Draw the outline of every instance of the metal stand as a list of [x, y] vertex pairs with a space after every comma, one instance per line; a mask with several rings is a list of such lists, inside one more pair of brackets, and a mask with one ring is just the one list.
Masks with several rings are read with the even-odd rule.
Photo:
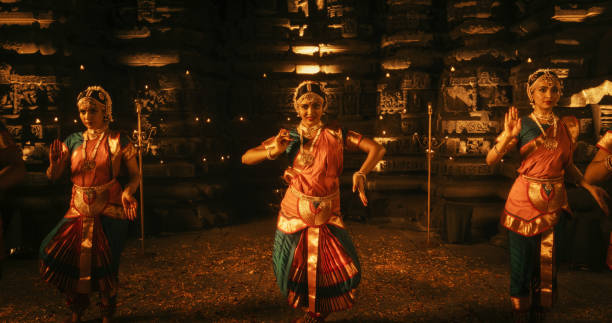
[[141, 249], [144, 255], [145, 250], [144, 243], [145, 238], [144, 225], [144, 209], [143, 186], [143, 177], [142, 144], [142, 138], [141, 115], [142, 106], [136, 99], [135, 102], [137, 113], [137, 133], [138, 137], [137, 141], [138, 159], [139, 173], [140, 177], [139, 181], [140, 203], [140, 216], [141, 238], [140, 237], [141, 245]]

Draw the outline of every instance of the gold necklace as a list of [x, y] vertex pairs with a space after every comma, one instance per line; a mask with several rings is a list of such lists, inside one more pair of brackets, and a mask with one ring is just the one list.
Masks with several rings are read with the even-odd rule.
[[547, 115], [543, 115], [539, 114], [534, 111], [533, 114], [538, 120], [542, 120], [542, 123], [549, 124], [553, 123], [555, 119], [555, 117], [553, 113], [551, 111], [551, 113]]
[[90, 171], [94, 169], [95, 169], [96, 164], [95, 163], [95, 157], [97, 153], [100, 144], [105, 134], [105, 128], [100, 135], [99, 134], [98, 139], [94, 148], [93, 154], [89, 160], [87, 157], [87, 150], [86, 152], [87, 142], [89, 138], [91, 140], [95, 138], [90, 138], [88, 133], [84, 136], [83, 145], [83, 158], [84, 160], [83, 165], [83, 169], [86, 171]]
[[306, 126], [301, 123], [300, 122], [299, 129], [303, 134], [306, 138], [312, 138], [317, 134], [315, 133], [323, 127], [323, 124], [320, 120], [316, 125], [309, 127]]
[[530, 116], [535, 122], [539, 128], [544, 138], [543, 143], [544, 148], [548, 150], [552, 150], [556, 149], [558, 145], [558, 141], [556, 140], [557, 126], [557, 120], [556, 116], [552, 115], [553, 121], [553, 137], [549, 138], [546, 133], [535, 114], [533, 112]]
[[[314, 162], [314, 157], [313, 150], [317, 140], [319, 137], [323, 127], [319, 127], [318, 130], [311, 143], [311, 145], [308, 150], [304, 149], [303, 136], [304, 138], [303, 131], [298, 131], [300, 135], [300, 148], [299, 159], [300, 163], [306, 167], [307, 167], [311, 166]], [[302, 130], [304, 129], [299, 129]]]

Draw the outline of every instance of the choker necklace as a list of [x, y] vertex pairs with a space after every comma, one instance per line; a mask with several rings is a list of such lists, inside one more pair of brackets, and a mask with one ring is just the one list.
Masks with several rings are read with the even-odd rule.
[[534, 110], [534, 112], [532, 112], [532, 115], [543, 123], [546, 124], [551, 124], [555, 121], [555, 117], [553, 113], [552, 112], [546, 115], [537, 114]]
[[[100, 144], [104, 136], [106, 129], [102, 129], [97, 136], [92, 138], [90, 133], [88, 128], [88, 130], [84, 136], [83, 145], [83, 160], [84, 158], [83, 166], [84, 171], [90, 171], [94, 169], [96, 165], [95, 162], [95, 157], [97, 153]], [[88, 158], [86, 149], [87, 145], [87, 141], [95, 139], [95, 138], [99, 138], [98, 139], [94, 147], [93, 154], [89, 160]], [[94, 130], [93, 132], [94, 134], [98, 131]]]
[[303, 142], [304, 134], [301, 127], [298, 131], [300, 135], [300, 151], [298, 156], [300, 163], [306, 167], [311, 166], [314, 162], [314, 157], [313, 150], [317, 140], [319, 137], [322, 130], [322, 126], [319, 126], [315, 135], [308, 150], [304, 149], [304, 144]]
[[538, 120], [538, 117], [534, 114], [536, 113], [532, 113], [530, 116], [535, 122], [538, 126], [540, 130], [542, 133], [543, 139], [544, 137], [543, 144], [544, 148], [548, 150], [552, 150], [556, 149], [558, 145], [558, 141], [556, 139], [557, 128], [557, 124], [558, 124], [556, 116], [553, 113], [552, 117], [553, 129], [553, 134], [552, 138], [549, 138], [546, 133], [542, 126]]
[[323, 123], [320, 121], [319, 123], [313, 126], [309, 127], [305, 126], [301, 122], [298, 128], [299, 131], [301, 136], [303, 136], [307, 138], [312, 138], [316, 135], [318, 130], [319, 130], [323, 127]]
[[86, 132], [88, 139], [94, 139], [106, 131], [107, 127], [103, 127], [105, 128], [97, 129], [87, 129]]

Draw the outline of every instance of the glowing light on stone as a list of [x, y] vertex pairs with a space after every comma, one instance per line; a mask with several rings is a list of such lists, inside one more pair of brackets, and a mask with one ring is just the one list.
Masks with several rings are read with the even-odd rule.
[[240, 121], [244, 121], [246, 119], [242, 116], [240, 116], [239, 119]]
[[380, 120], [383, 120], [384, 118], [381, 114], [379, 117]]
[[533, 61], [531, 57], [530, 56], [527, 60], [527, 63], [532, 63]]
[[199, 122], [199, 117], [195, 117], [195, 121], [198, 122]]
[[315, 53], [319, 52], [320, 48], [317, 46], [309, 46], [305, 45], [307, 46], [293, 46], [292, 50], [295, 54], [304, 55], [311, 55], [311, 57]]
[[212, 122], [211, 118], [207, 118], [206, 121], [206, 123], [211, 123]]
[[296, 68], [296, 73], [299, 74], [316, 74], [320, 72], [320, 66], [318, 65], [297, 65]]
[[81, 71], [84, 71], [85, 70], [85, 66], [81, 64], [79, 68], [80, 68]]
[[570, 100], [569, 107], [583, 107], [589, 104], [597, 104], [601, 101], [603, 97], [607, 95], [612, 97], [612, 81], [607, 80], [597, 86], [585, 89], [570, 96]]
[[54, 122], [58, 122], [59, 120], [59, 118], [58, 117], [54, 117]]
[[388, 79], [390, 77], [390, 73], [386, 73], [385, 77], [386, 76]]
[[386, 131], [384, 129], [382, 132], [382, 135], [386, 135]]
[[72, 121], [76, 124], [78, 122], [77, 119], [75, 119]]
[[291, 121], [291, 118], [289, 117], [287, 117], [287, 121]]
[[185, 72], [186, 75], [190, 75], [190, 71], [187, 69]]
[[202, 159], [202, 163], [203, 161], [204, 163], [208, 161], [207, 160], [206, 157], [203, 157]]
[[147, 85], [145, 85], [145, 89], [148, 90], [149, 86]]
[[451, 72], [455, 72], [455, 70], [454, 66], [451, 66], [450, 70]]
[[267, 78], [267, 74], [265, 73], [263, 73], [262, 76], [263, 78]]
[[346, 80], [349, 81], [350, 79], [349, 75], [348, 77], [347, 75]]
[[40, 124], [41, 122], [42, 121], [38, 118], [36, 118], [35, 121], [36, 124]]

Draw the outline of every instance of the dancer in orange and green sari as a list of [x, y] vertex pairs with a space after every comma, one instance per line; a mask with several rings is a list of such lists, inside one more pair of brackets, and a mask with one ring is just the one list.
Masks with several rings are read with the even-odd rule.
[[487, 164], [497, 164], [508, 150], [518, 145], [522, 161], [517, 171], [519, 174], [510, 190], [501, 221], [502, 225], [509, 230], [509, 241], [511, 272], [510, 296], [515, 322], [542, 321], [546, 311], [552, 307], [556, 290], [556, 249], [558, 245], [560, 231], [564, 218], [570, 211], [567, 201], [564, 181], [566, 175], [577, 184], [587, 189], [603, 209], [608, 210], [604, 201], [605, 191], [584, 181], [583, 176], [573, 163], [572, 154], [579, 131], [576, 118], [570, 117], [560, 119], [552, 112], [561, 95], [561, 82], [555, 73], [548, 69], [542, 69], [533, 73], [529, 78], [527, 84], [527, 92], [534, 109], [528, 117], [518, 118], [518, 109], [511, 107], [505, 117], [504, 130], [487, 156]]
[[259, 146], [249, 150], [243, 155], [242, 160], [244, 164], [255, 164], [268, 159], [275, 159], [281, 155], [287, 155], [291, 165], [285, 172], [284, 177], [289, 186], [282, 202], [278, 218], [273, 255], [274, 270], [278, 285], [292, 307], [302, 307], [307, 313], [295, 322], [323, 322], [328, 314], [350, 308], [355, 300], [355, 290], [361, 280], [361, 270], [357, 253], [340, 214], [339, 176], [342, 172], [344, 150], [362, 151], [368, 154], [362, 166], [353, 176], [353, 192], [358, 191], [363, 204], [368, 205], [364, 188], [367, 173], [372, 170], [385, 153], [384, 148], [375, 142], [354, 132], [323, 125], [320, 118], [328, 106], [322, 83], [307, 81], [297, 86], [294, 97], [294, 105], [301, 122], [297, 128], [289, 130], [281, 129], [277, 136], [268, 139]]
[[[133, 220], [136, 216], [137, 201], [132, 196], [139, 184], [139, 171], [135, 160], [136, 150], [127, 138], [116, 131], [109, 130], [108, 126], [112, 119], [112, 103], [109, 94], [100, 86], [91, 86], [79, 94], [77, 103], [80, 117], [87, 130], [71, 134], [63, 143], [58, 140], [54, 141], [50, 148], [50, 164], [46, 175], [53, 180], [58, 179], [67, 168], [70, 170], [70, 178], [73, 184], [70, 206], [64, 217], [43, 241], [40, 250], [40, 270], [43, 280], [55, 285], [65, 296], [72, 315], [67, 322], [79, 322], [81, 315], [89, 304], [89, 293], [99, 290], [101, 298], [100, 309], [103, 323], [110, 322], [116, 308], [116, 297], [118, 285], [118, 270], [120, 257], [127, 235], [127, 220]], [[116, 178], [122, 166], [128, 170], [129, 181], [123, 189]]]
[[[609, 179], [612, 172], [612, 129], [608, 129], [598, 142], [597, 146], [599, 150], [585, 171], [585, 180], [591, 184], [599, 183]], [[609, 239], [609, 243], [606, 256], [606, 264], [611, 271], [612, 269], [612, 232], [610, 232]]]

